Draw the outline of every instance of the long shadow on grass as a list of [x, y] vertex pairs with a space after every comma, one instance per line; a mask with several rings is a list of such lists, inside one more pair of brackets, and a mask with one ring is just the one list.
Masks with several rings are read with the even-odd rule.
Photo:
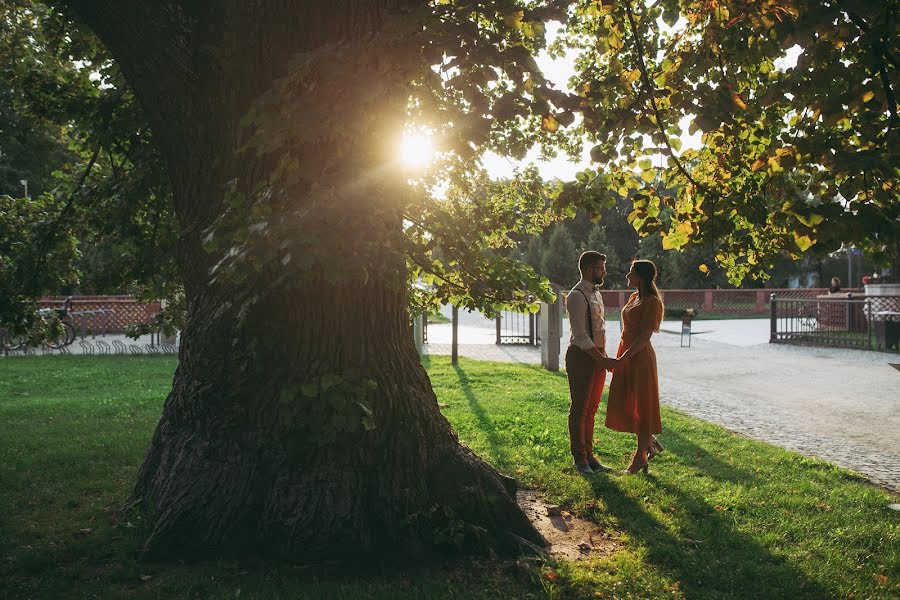
[[518, 363], [517, 367], [524, 369], [533, 371], [540, 374], [543, 377], [551, 377], [566, 380], [568, 375], [563, 371], [549, 371], [544, 367], [540, 365], [522, 363]]
[[700, 446], [688, 438], [680, 434], [671, 427], [665, 430], [664, 439], [667, 450], [661, 457], [677, 456], [685, 466], [698, 469], [703, 476], [722, 481], [739, 482], [752, 485], [758, 476], [747, 470], [723, 460], [707, 447]]
[[472, 390], [470, 381], [464, 370], [458, 365], [453, 365], [453, 368], [456, 373], [460, 383], [460, 387], [467, 400], [472, 413], [476, 418], [479, 424], [479, 429], [484, 432], [492, 454], [496, 461], [501, 464], [506, 465], [510, 464], [510, 460], [502, 439], [498, 434], [497, 427], [490, 418]]
[[704, 500], [677, 487], [662, 483], [650, 476], [660, 494], [672, 497], [680, 517], [675, 525], [678, 529], [675, 533], [651, 514], [620, 485], [624, 482], [616, 478], [594, 480], [593, 487], [596, 496], [604, 501], [610, 514], [614, 515], [623, 529], [637, 542], [647, 548], [647, 561], [679, 582], [680, 588], [687, 598], [808, 598], [818, 600], [832, 595], [831, 591], [825, 589], [783, 558], [772, 554], [765, 546], [752, 537], [736, 529], [733, 514], [711, 507]]

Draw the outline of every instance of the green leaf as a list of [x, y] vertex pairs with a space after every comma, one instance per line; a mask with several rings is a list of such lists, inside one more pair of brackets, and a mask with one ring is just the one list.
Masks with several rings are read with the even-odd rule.
[[812, 240], [809, 236], [805, 235], [802, 236], [795, 232], [794, 235], [795, 242], [797, 246], [801, 251], [805, 251], [815, 244], [815, 240]]
[[824, 216], [820, 214], [814, 213], [809, 214], [811, 215], [806, 216], [799, 214], [796, 215], [798, 220], [802, 223], [808, 227], [815, 227], [824, 221]]
[[663, 9], [662, 18], [665, 24], [670, 27], [674, 27], [678, 21], [680, 16], [677, 7], [668, 7], [668, 6]]

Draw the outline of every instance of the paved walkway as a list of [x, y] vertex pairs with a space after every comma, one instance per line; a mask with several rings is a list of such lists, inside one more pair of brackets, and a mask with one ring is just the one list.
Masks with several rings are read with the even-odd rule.
[[[888, 363], [900, 363], [900, 355], [852, 350], [768, 344], [768, 319], [694, 321], [691, 347], [680, 348], [680, 322], [664, 322], [661, 333], [652, 338], [658, 359], [662, 403], [739, 433], [829, 461], [862, 474], [874, 482], [900, 493], [900, 372]], [[459, 355], [482, 360], [540, 363], [540, 350], [531, 347], [494, 345], [494, 323], [474, 314], [461, 318]], [[450, 354], [450, 324], [429, 325], [427, 352], [431, 354]], [[609, 322], [607, 347], [610, 354], [616, 349], [620, 332], [618, 322]], [[569, 332], [564, 331], [564, 351]]]

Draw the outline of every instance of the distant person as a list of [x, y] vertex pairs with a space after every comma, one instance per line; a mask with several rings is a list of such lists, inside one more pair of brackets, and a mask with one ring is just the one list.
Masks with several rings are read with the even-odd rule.
[[608, 397], [606, 426], [614, 431], [637, 433], [637, 445], [630, 464], [624, 473], [634, 474], [642, 470], [647, 474], [649, 461], [664, 448], [653, 435], [661, 433], [658, 380], [656, 356], [650, 340], [654, 332], [658, 332], [665, 311], [656, 284], [657, 268], [650, 260], [634, 260], [626, 276], [629, 287], [636, 288], [621, 311], [622, 334], [617, 354], [619, 363], [614, 369]]
[[608, 471], [612, 469], [600, 463], [593, 451], [593, 436], [596, 413], [601, 400], [607, 368], [614, 367], [617, 361], [608, 357], [605, 348], [605, 320], [603, 300], [596, 286], [602, 285], [606, 271], [606, 256], [596, 251], [585, 251], [579, 258], [579, 270], [582, 278], [570, 291], [565, 302], [570, 324], [570, 344], [566, 352], [565, 361], [571, 401], [568, 422], [570, 446], [575, 468], [580, 473], [587, 475], [599, 470]]
[[841, 280], [837, 277], [832, 277], [831, 282], [829, 289], [829, 293], [833, 294], [837, 293], [841, 291]]

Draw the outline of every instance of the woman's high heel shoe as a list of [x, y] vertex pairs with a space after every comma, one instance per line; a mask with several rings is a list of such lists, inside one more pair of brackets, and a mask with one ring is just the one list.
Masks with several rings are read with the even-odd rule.
[[639, 464], [635, 462], [635, 457], [633, 458], [630, 466], [621, 473], [625, 474], [632, 475], [640, 471], [643, 471], [645, 475], [649, 474], [649, 454], [647, 458], [644, 459], [643, 463]]

